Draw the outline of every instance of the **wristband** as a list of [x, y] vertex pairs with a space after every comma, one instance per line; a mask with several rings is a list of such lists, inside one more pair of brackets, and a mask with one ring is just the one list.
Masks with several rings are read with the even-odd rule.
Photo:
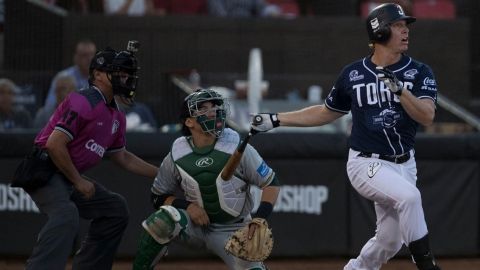
[[270, 202], [264, 201], [262, 201], [259, 206], [256, 212], [253, 216], [256, 218], [261, 218], [266, 219], [271, 214], [273, 210], [273, 206]]
[[188, 200], [182, 199], [177, 198], [172, 201], [171, 206], [176, 207], [174, 208], [182, 209], [186, 210], [191, 203], [192, 202], [186, 201]]
[[274, 128], [279, 127], [280, 125], [280, 120], [278, 118], [278, 113], [274, 113], [276, 114], [270, 114], [271, 121]]

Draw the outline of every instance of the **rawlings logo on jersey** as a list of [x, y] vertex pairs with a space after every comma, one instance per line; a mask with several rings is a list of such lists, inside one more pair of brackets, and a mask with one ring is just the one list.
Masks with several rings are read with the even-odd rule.
[[377, 116], [373, 116], [373, 124], [380, 124], [385, 128], [391, 128], [395, 126], [397, 122], [401, 119], [401, 115], [400, 113], [390, 109], [385, 109]]
[[417, 69], [412, 69], [405, 71], [403, 75], [405, 79], [409, 79], [411, 80], [415, 79], [415, 75], [419, 73]]
[[204, 157], [199, 159], [195, 162], [195, 165], [198, 167], [204, 168], [205, 167], [211, 166], [214, 162], [214, 160], [212, 158], [208, 157]]
[[352, 70], [349, 74], [350, 81], [355, 81], [364, 79], [364, 75], [359, 75], [359, 72], [356, 70]]

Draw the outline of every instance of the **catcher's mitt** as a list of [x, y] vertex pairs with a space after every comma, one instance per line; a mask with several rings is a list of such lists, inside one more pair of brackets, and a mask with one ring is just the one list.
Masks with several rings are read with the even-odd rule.
[[[273, 236], [266, 220], [262, 218], [254, 218], [251, 222], [244, 227], [238, 230], [230, 237], [225, 246], [225, 250], [229, 253], [244, 260], [256, 262], [266, 260], [271, 253], [273, 246]], [[253, 223], [258, 225], [251, 240], [248, 238], [249, 225]]]

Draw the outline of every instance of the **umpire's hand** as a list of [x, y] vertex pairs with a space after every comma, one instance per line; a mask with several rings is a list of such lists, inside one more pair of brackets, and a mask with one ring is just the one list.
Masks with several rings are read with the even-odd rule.
[[280, 121], [278, 119], [278, 114], [276, 113], [262, 113], [254, 116], [251, 125], [251, 129], [254, 130], [258, 132], [266, 132], [280, 125]]
[[80, 177], [79, 180], [75, 181], [74, 185], [75, 189], [82, 193], [85, 199], [90, 199], [95, 193], [95, 188], [94, 184], [90, 181], [89, 181], [82, 177]]

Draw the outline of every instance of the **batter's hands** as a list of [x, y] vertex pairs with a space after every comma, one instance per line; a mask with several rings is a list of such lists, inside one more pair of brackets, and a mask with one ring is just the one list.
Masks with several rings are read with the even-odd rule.
[[95, 188], [94, 184], [90, 181], [86, 180], [85, 178], [81, 177], [79, 180], [74, 183], [74, 185], [75, 189], [79, 191], [83, 195], [85, 199], [90, 199], [95, 193]]
[[190, 218], [194, 224], [201, 226], [205, 226], [210, 224], [209, 218], [206, 212], [203, 208], [198, 205], [194, 203], [190, 203], [186, 210]]
[[391, 92], [399, 96], [401, 95], [403, 88], [403, 84], [398, 79], [392, 71], [386, 68], [377, 65], [376, 69], [378, 73], [377, 76], [379, 80], [383, 81], [386, 86], [388, 87]]
[[274, 113], [262, 113], [254, 116], [251, 125], [251, 129], [252, 129], [258, 132], [265, 132], [270, 130], [280, 125], [280, 121], [278, 119], [278, 114]]

